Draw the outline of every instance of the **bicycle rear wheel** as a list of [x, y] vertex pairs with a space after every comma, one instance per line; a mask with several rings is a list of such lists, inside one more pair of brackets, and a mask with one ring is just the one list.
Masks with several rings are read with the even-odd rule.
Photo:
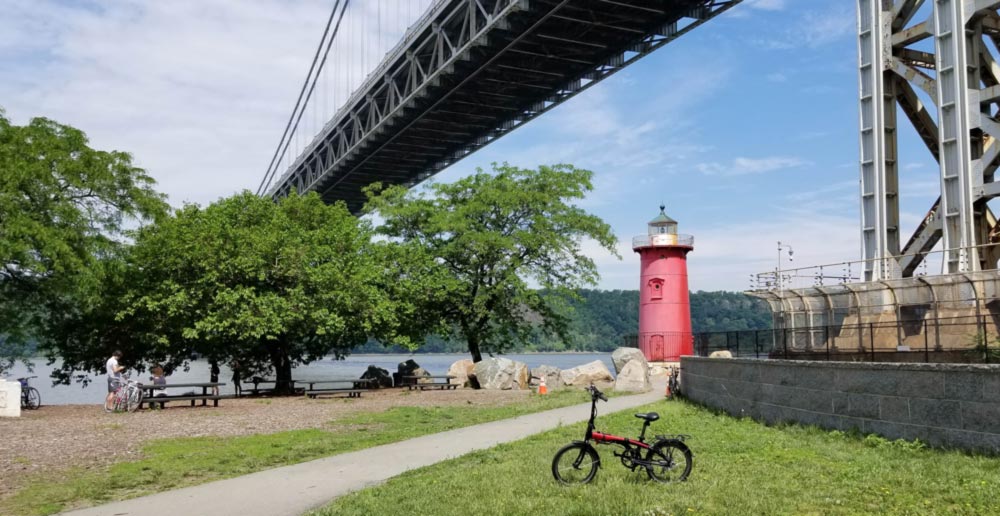
[[580, 442], [569, 444], [560, 449], [555, 456], [552, 463], [552, 473], [556, 480], [567, 485], [588, 483], [595, 477], [599, 463], [599, 456], [593, 448]]
[[32, 387], [27, 387], [24, 394], [25, 408], [29, 410], [34, 410], [40, 408], [40, 394], [38, 390]]
[[658, 442], [648, 451], [646, 470], [649, 478], [664, 483], [670, 483], [684, 481], [690, 473], [693, 466], [693, 458], [690, 450], [682, 441], [672, 439]]

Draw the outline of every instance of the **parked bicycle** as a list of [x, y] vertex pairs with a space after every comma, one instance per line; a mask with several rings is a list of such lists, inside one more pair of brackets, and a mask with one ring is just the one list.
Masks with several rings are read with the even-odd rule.
[[38, 409], [40, 406], [40, 394], [38, 390], [29, 385], [29, 380], [32, 379], [37, 378], [37, 376], [30, 376], [17, 379], [21, 386], [21, 399], [20, 403], [21, 409], [32, 410]]
[[620, 458], [622, 465], [633, 471], [643, 467], [650, 479], [665, 483], [684, 481], [690, 473], [693, 465], [692, 453], [684, 442], [688, 435], [656, 435], [653, 443], [646, 443], [644, 437], [647, 429], [652, 422], [660, 419], [656, 412], [634, 414], [644, 421], [641, 434], [637, 440], [604, 433], [595, 430], [595, 419], [597, 415], [597, 400], [607, 401], [607, 397], [592, 384], [588, 389], [592, 398], [592, 408], [584, 440], [571, 442], [557, 452], [552, 463], [552, 472], [556, 480], [564, 484], [588, 483], [593, 480], [601, 463], [598, 452], [591, 443], [622, 446], [623, 450], [619, 453], [614, 451], [614, 456]]
[[144, 394], [140, 383], [130, 379], [129, 375], [123, 374], [113, 395], [110, 405], [106, 402], [105, 407], [105, 412], [133, 412], [141, 406]]

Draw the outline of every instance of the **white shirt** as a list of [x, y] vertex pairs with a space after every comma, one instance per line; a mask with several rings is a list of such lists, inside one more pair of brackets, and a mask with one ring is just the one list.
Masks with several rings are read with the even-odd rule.
[[109, 358], [106, 364], [106, 368], [109, 378], [113, 378], [117, 379], [121, 378], [121, 373], [118, 371], [116, 371], [119, 365], [117, 359], [113, 356]]

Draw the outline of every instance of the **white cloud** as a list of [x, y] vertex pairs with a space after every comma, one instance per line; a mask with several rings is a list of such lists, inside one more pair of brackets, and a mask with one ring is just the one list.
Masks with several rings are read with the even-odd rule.
[[714, 162], [697, 164], [695, 169], [707, 175], [736, 176], [740, 175], [757, 174], [800, 167], [809, 163], [797, 157], [782, 157], [755, 158], [737, 157], [729, 164]]
[[[854, 2], [835, 2], [832, 7], [820, 9], [814, 8], [798, 11], [793, 19], [772, 20], [776, 27], [781, 27], [769, 33], [764, 30], [762, 36], [754, 40], [753, 43], [764, 48], [776, 50], [790, 50], [804, 47], [815, 48], [830, 44], [846, 37], [853, 37], [856, 31], [856, 16], [853, 6]], [[774, 11], [783, 10], [784, 1], [774, 2], [778, 9], [764, 9], [772, 3], [767, 0], [752, 4], [759, 11]], [[804, 7], [807, 2], [800, 2], [796, 7]], [[742, 11], [745, 17], [749, 11]], [[810, 1], [809, 7], [814, 7]]]
[[766, 79], [770, 82], [782, 83], [787, 81], [788, 77], [784, 73], [778, 72], [774, 72], [766, 75]]
[[[809, 268], [809, 275], [818, 265], [825, 265], [824, 270], [831, 274], [839, 274], [848, 267], [844, 263], [857, 261], [860, 243], [857, 218], [853, 212], [837, 215], [815, 213], [806, 208], [781, 210], [750, 219], [741, 219], [738, 225], [719, 223], [704, 225], [695, 224], [682, 228], [682, 232], [692, 234], [695, 239], [694, 251], [688, 255], [689, 286], [692, 291], [703, 290], [707, 291], [722, 290], [738, 291], [750, 289], [750, 276], [775, 270], [777, 264], [777, 240], [794, 247], [794, 261], [788, 262], [787, 254], [783, 256], [782, 269]], [[586, 253], [597, 263], [602, 275], [600, 289], [637, 289], [639, 274], [639, 257], [631, 248], [631, 240], [634, 234], [619, 234], [618, 252], [622, 257], [621, 262], [595, 244], [582, 246]], [[853, 263], [852, 270], [858, 267]]]
[[[138, 0], [73, 4], [51, 0], [27, 2], [0, 0], [0, 71], [0, 100], [15, 123], [25, 123], [30, 117], [44, 116], [84, 129], [94, 147], [132, 152], [138, 165], [147, 169], [175, 205], [185, 201], [205, 203], [242, 189], [256, 189], [280, 137], [329, 14], [330, 2], [311, 0], [290, 3], [277, 0], [241, 1], [237, 0], [149, 2]], [[353, 3], [344, 21], [343, 41], [330, 53], [335, 56], [364, 56], [348, 65], [345, 58], [337, 57], [327, 65], [344, 79], [336, 82], [328, 73], [326, 87], [304, 119], [303, 137], [298, 138], [297, 148], [303, 147], [326, 118], [321, 111], [332, 113], [335, 101], [343, 101], [350, 83], [359, 83], [366, 69], [374, 66], [387, 46], [400, 38], [383, 12], [382, 44], [376, 45], [375, 17], [364, 13], [378, 8], [375, 2]], [[370, 36], [361, 48], [361, 38], [350, 38], [351, 20], [364, 20]], [[408, 1], [408, 15], [416, 17], [431, 0]], [[407, 21], [396, 12], [396, 22], [401, 26]]]

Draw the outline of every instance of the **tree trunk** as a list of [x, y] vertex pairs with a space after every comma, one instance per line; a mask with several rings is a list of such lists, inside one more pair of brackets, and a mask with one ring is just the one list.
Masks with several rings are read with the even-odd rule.
[[271, 354], [272, 364], [275, 370], [275, 394], [293, 394], [293, 389], [291, 367], [291, 363], [283, 346], [279, 343]]
[[480, 349], [479, 342], [478, 338], [471, 334], [467, 334], [468, 348], [471, 354], [473, 362], [476, 363], [482, 361], [482, 354]]

